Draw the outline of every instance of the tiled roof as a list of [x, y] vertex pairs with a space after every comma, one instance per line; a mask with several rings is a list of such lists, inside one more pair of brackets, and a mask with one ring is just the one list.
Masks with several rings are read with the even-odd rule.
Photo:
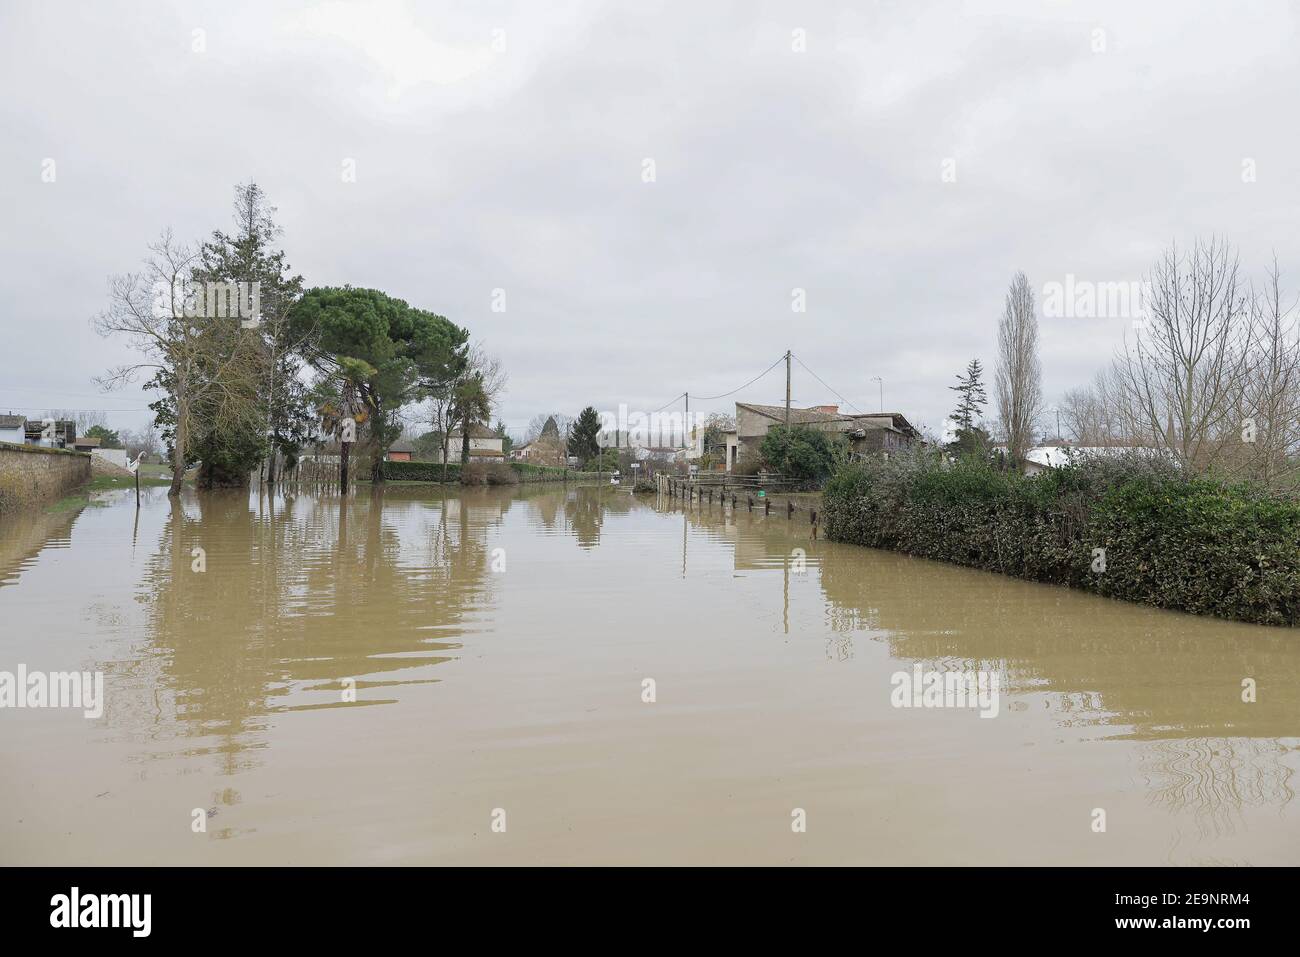
[[0, 415], [0, 428], [7, 429], [21, 428], [25, 427], [25, 417], [20, 415]]
[[[471, 424], [470, 431], [470, 437], [474, 439], [487, 438], [501, 438], [493, 430], [481, 424]], [[458, 428], [452, 430], [450, 434], [453, 439], [461, 438], [462, 434]]]
[[[852, 418], [842, 414], [822, 412], [809, 409], [798, 409], [792, 407], [790, 411], [790, 420], [792, 424], [806, 424], [818, 422], [846, 421]], [[785, 419], [785, 407], [742, 403], [737, 403], [737, 409], [748, 409], [766, 417], [771, 418], [783, 423]]]

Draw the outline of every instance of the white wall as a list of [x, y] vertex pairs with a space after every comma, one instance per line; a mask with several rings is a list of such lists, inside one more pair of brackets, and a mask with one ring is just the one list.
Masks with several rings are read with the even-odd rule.
[[114, 464], [124, 468], [127, 466], [127, 454], [125, 449], [106, 449], [98, 448], [92, 450], [92, 455], [102, 458]]

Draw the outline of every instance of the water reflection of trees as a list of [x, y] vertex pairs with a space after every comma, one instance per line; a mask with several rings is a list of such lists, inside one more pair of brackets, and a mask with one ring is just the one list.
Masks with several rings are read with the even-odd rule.
[[552, 483], [532, 483], [520, 486], [513, 494], [513, 499], [526, 503], [539, 524], [549, 532], [561, 530], [571, 534], [580, 548], [589, 549], [596, 547], [599, 543], [606, 515], [630, 513], [635, 503], [627, 492], [611, 487], [592, 484], [582, 485], [556, 485]]
[[578, 486], [565, 496], [564, 505], [575, 538], [580, 548], [589, 549], [599, 544], [601, 532], [607, 514], [624, 514], [630, 511], [633, 503], [630, 495], [617, 489], [603, 486]]
[[[300, 497], [250, 499], [242, 493], [210, 493], [173, 503], [141, 585], [140, 600], [147, 606], [148, 642], [138, 660], [105, 668], [136, 671], [136, 701], [115, 701], [116, 722], [155, 738], [177, 736], [188, 752], [220, 754], [223, 769], [230, 773], [253, 761], [269, 716], [278, 712], [394, 703], [390, 689], [436, 681], [427, 668], [453, 657], [469, 618], [488, 607], [487, 529], [499, 521], [509, 502], [416, 498], [377, 490], [347, 499]], [[342, 702], [343, 678], [356, 679], [357, 704]], [[205, 551], [206, 572], [192, 571], [195, 547]]]

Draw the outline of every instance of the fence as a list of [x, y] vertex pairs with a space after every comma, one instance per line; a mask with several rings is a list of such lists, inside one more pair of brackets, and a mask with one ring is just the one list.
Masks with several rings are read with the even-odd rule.
[[[711, 506], [716, 504], [725, 511], [729, 501], [733, 514], [742, 508], [752, 513], [757, 505], [764, 517], [771, 516], [773, 500], [767, 495], [767, 488], [736, 480], [758, 477], [728, 476], [729, 482], [701, 482], [697, 479], [686, 479], [660, 474], [657, 478], [658, 492], [670, 500], [677, 500], [689, 505]], [[778, 516], [783, 510], [788, 521], [793, 521], [797, 513], [807, 513], [813, 538], [817, 537], [819, 521], [818, 509], [814, 505], [795, 502], [787, 497], [782, 507], [778, 507]]]

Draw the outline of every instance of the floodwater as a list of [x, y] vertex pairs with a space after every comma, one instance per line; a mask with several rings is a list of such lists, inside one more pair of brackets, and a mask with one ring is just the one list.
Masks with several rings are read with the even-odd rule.
[[[73, 864], [1100, 864], [1300, 864], [1300, 633], [1189, 617], [894, 554], [812, 540], [805, 519], [636, 498], [613, 488], [536, 486], [462, 493], [398, 486], [349, 499], [216, 494], [169, 503], [163, 489], [147, 489], [138, 515], [132, 492], [105, 493], [92, 506], [0, 521], [0, 671], [102, 671], [107, 702], [99, 719], [68, 709], [0, 709], [0, 863]], [[970, 708], [894, 707], [891, 675], [922, 669], [974, 669], [996, 675], [1002, 692], [996, 718]], [[1255, 679], [1258, 700], [1242, 702], [1242, 679]]]

